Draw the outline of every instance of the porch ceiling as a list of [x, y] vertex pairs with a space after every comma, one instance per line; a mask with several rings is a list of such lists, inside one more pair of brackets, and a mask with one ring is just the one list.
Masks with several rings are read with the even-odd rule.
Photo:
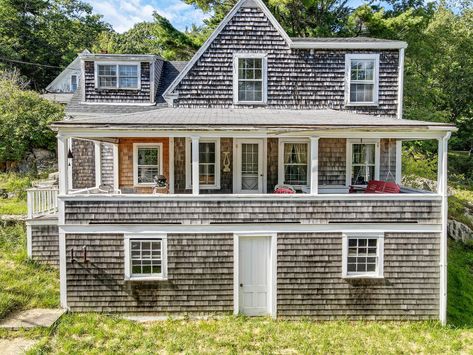
[[168, 129], [183, 129], [196, 128], [209, 130], [219, 128], [229, 129], [234, 128], [238, 129], [271, 128], [307, 128], [312, 129], [335, 128], [416, 129], [425, 129], [454, 131], [455, 127], [451, 124], [434, 122], [408, 120], [333, 110], [282, 110], [278, 109], [224, 108], [164, 108], [149, 111], [129, 114], [104, 115], [93, 117], [66, 120], [53, 123], [52, 128], [78, 127], [85, 128], [112, 128], [157, 129], [161, 128]]

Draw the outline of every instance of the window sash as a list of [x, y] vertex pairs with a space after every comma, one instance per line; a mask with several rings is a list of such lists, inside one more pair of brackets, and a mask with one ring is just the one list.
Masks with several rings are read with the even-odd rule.
[[[97, 64], [97, 87], [99, 88], [108, 89], [106, 88], [113, 89], [117, 88], [120, 89], [139, 89], [139, 64]], [[134, 70], [123, 70], [128, 67], [128, 69], [132, 67], [137, 68]], [[106, 67], [110, 70], [105, 71]], [[105, 84], [102, 84], [102, 80]]]
[[346, 266], [346, 276], [382, 276], [380, 275], [381, 249], [381, 238], [368, 236], [364, 237], [360, 236], [354, 237], [347, 237], [346, 245], [345, 258], [344, 262]]
[[129, 253], [128, 257], [130, 261], [129, 265], [130, 269], [129, 271], [130, 277], [163, 277], [164, 273], [163, 271], [164, 267], [163, 262], [163, 239], [129, 239]]
[[[375, 179], [376, 171], [376, 143], [351, 143], [351, 149], [352, 153], [351, 184], [363, 184]], [[358, 183], [359, 178], [360, 176], [360, 170], [364, 170], [364, 175], [361, 175], [364, 178], [362, 182]], [[361, 148], [358, 152], [356, 148], [358, 146]], [[359, 157], [356, 157], [358, 153]]]
[[[161, 150], [160, 146], [153, 146], [149, 147], [143, 146], [139, 146], [136, 148], [137, 152], [136, 156], [137, 182], [139, 184], [154, 184], [154, 176], [160, 175], [161, 169]], [[140, 164], [140, 151], [144, 151], [142, 150], [149, 151], [156, 151], [156, 164], [143, 164], [145, 163]]]
[[364, 57], [358, 58], [349, 58], [347, 62], [347, 82], [348, 88], [347, 103], [360, 104], [373, 104], [377, 102], [377, 91], [378, 61], [377, 57]]
[[253, 58], [237, 57], [237, 64], [236, 72], [237, 78], [237, 94], [238, 102], [264, 102], [264, 58]]
[[[283, 183], [298, 186], [306, 186], [308, 183], [309, 164], [308, 153], [308, 143], [294, 143], [288, 142], [283, 144], [284, 178]], [[295, 150], [295, 155], [291, 152]], [[304, 150], [300, 148], [305, 147]]]
[[[199, 142], [199, 186], [203, 189], [215, 189], [219, 188], [220, 182], [220, 171], [219, 173], [220, 166], [219, 162], [220, 156], [220, 146], [218, 140], [205, 140]], [[186, 160], [186, 188], [191, 189], [193, 185], [192, 182], [193, 173], [192, 168], [192, 145], [190, 140], [187, 141]]]

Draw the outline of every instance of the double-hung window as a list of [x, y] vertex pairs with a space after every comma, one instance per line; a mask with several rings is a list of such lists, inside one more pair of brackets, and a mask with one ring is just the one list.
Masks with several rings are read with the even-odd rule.
[[247, 53], [243, 54], [236, 54], [234, 57], [234, 102], [241, 104], [264, 104], [266, 101], [266, 90], [267, 64], [265, 55], [261, 54], [256, 54]]
[[343, 250], [343, 258], [342, 277], [383, 277], [384, 235], [380, 234], [373, 234], [365, 233], [367, 234], [343, 235], [343, 240], [342, 244]]
[[140, 279], [166, 279], [167, 275], [167, 235], [161, 235], [153, 236], [125, 235], [125, 278], [129, 280]]
[[309, 147], [308, 143], [295, 141], [293, 142], [288, 142], [282, 141], [281, 143], [279, 156], [281, 157], [279, 164], [281, 168], [280, 173], [279, 183], [291, 185], [297, 187], [306, 186], [308, 185], [309, 171]]
[[149, 143], [151, 144], [134, 144], [134, 185], [153, 185], [155, 176], [163, 175], [163, 165], [162, 144]]
[[[203, 189], [220, 189], [220, 141], [217, 137], [216, 139], [200, 139], [199, 144], [199, 186]], [[187, 149], [186, 150], [186, 188], [191, 190], [192, 186], [192, 146], [191, 141], [189, 138], [186, 142]]]
[[375, 180], [379, 178], [379, 165], [380, 155], [379, 140], [348, 140], [347, 155], [347, 185], [366, 185], [371, 180]]
[[140, 84], [139, 80], [140, 72], [138, 64], [104, 64], [96, 63], [96, 86], [100, 89], [138, 89]]
[[366, 105], [378, 105], [379, 59], [379, 54], [348, 54], [346, 57], [346, 96], [345, 100], [347, 105], [357, 105], [361, 106]]

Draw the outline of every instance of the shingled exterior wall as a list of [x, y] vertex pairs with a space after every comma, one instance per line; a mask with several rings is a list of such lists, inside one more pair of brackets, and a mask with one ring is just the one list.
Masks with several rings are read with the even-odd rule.
[[330, 138], [328, 139], [320, 139], [319, 142], [319, 185], [324, 185], [328, 186], [332, 185], [344, 186], [346, 183], [346, 139], [336, 138]]
[[[439, 236], [435, 234], [385, 234], [384, 279], [374, 280], [348, 280], [341, 278], [342, 266], [342, 236], [338, 233], [285, 233], [278, 235], [277, 266], [277, 315], [284, 318], [308, 318], [322, 320], [338, 319], [417, 320], [435, 319], [438, 315], [439, 283]], [[160, 314], [230, 314], [233, 310], [233, 261], [234, 250], [232, 234], [168, 234], [168, 281], [130, 282], [124, 280], [124, 237], [120, 234], [88, 234], [82, 235], [66, 234], [66, 250], [76, 249], [76, 262], [67, 257], [67, 301], [71, 311], [125, 312], [130, 313], [153, 312]], [[88, 261], [84, 263], [79, 252], [87, 245]]]
[[114, 182], [114, 168], [113, 163], [114, 165], [113, 146], [110, 144], [102, 143], [101, 146], [101, 183], [106, 185], [113, 186]]
[[[398, 74], [399, 54], [397, 50], [321, 50], [291, 50], [282, 37], [259, 8], [242, 7], [229, 22], [175, 89], [179, 96], [175, 103], [178, 107], [233, 107], [233, 54], [245, 52], [258, 53], [267, 53], [268, 77], [267, 106], [272, 108], [315, 109], [329, 108], [339, 110], [346, 110], [381, 115], [395, 116], [397, 109]], [[347, 53], [380, 53], [379, 80], [379, 107], [345, 107], [345, 57]]]
[[96, 186], [95, 173], [95, 144], [91, 141], [72, 139], [72, 148], [71, 150], [73, 154], [72, 165], [72, 185], [73, 189], [77, 189], [90, 188]]
[[85, 102], [110, 103], [150, 103], [155, 100], [151, 91], [151, 83], [150, 76], [151, 74], [149, 62], [145, 62], [137, 63], [140, 65], [141, 73], [140, 79], [141, 81], [141, 86], [138, 90], [108, 89], [102, 89], [96, 88], [95, 77], [95, 66], [94, 61], [84, 61], [84, 67], [85, 71], [84, 75], [85, 79], [84, 85], [85, 85]]
[[53, 225], [34, 225], [30, 226], [31, 230], [31, 243], [32, 259], [38, 262], [55, 266], [59, 266], [59, 233], [57, 224]]

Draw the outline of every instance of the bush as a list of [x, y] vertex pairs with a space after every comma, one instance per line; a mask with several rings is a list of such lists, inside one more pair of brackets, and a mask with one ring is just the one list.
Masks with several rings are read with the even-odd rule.
[[26, 190], [32, 186], [33, 177], [29, 175], [23, 175], [11, 173], [5, 174], [0, 174], [0, 189], [5, 189], [8, 193], [12, 193], [19, 200], [26, 200]]

